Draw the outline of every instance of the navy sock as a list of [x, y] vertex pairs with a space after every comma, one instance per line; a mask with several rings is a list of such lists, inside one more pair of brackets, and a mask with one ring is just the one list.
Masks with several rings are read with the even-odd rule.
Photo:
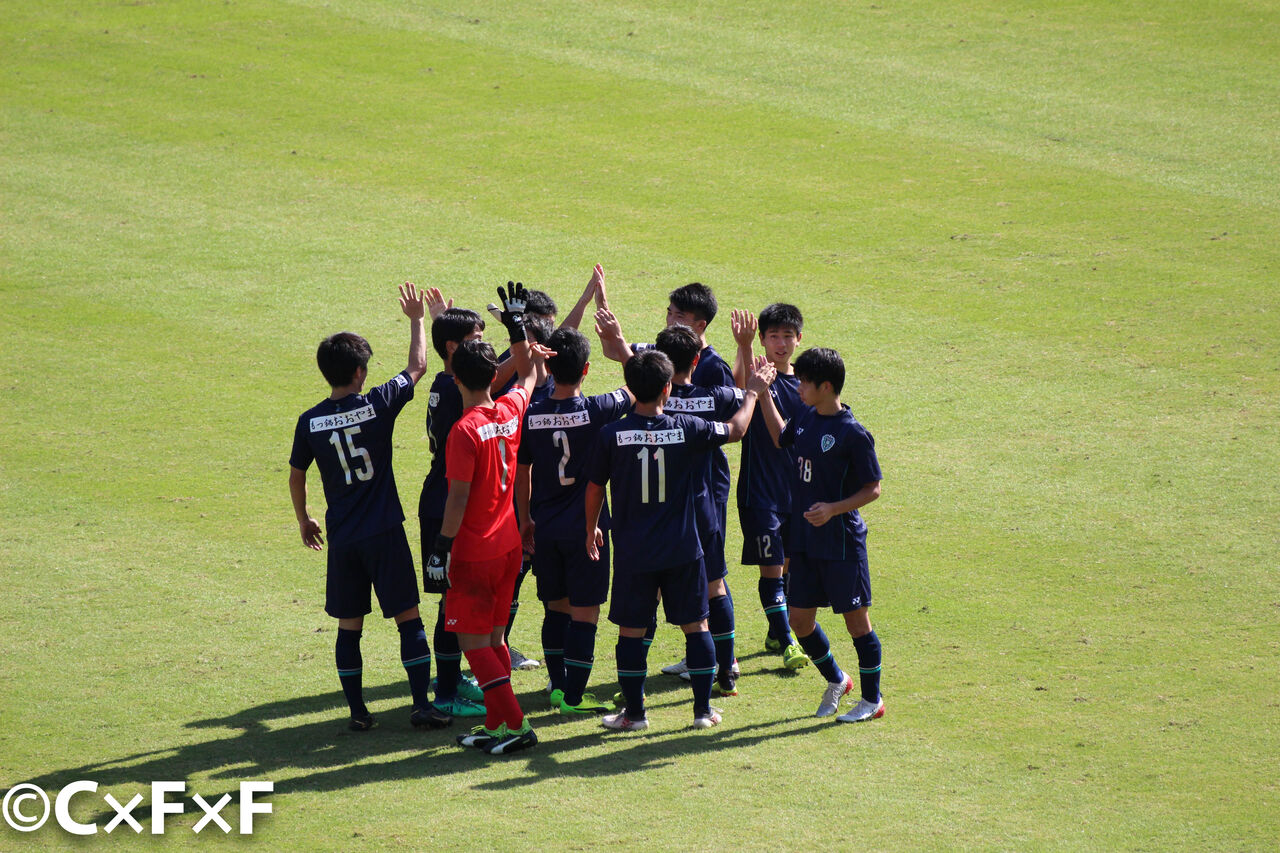
[[657, 627], [656, 615], [647, 628], [643, 638], [643, 641], [646, 647], [650, 646], [655, 638]]
[[710, 631], [701, 631], [686, 634], [686, 658], [693, 694], [694, 717], [707, 715], [710, 710], [710, 700], [712, 684], [716, 665], [715, 649]]
[[625, 637], [620, 636], [615, 650], [616, 656], [619, 682], [626, 700], [626, 715], [629, 720], [645, 720], [644, 689], [647, 672], [647, 659], [648, 647], [643, 638]]
[[593, 667], [594, 657], [594, 649], [597, 627], [594, 623], [573, 620], [569, 622], [564, 653], [565, 677], [565, 703], [573, 705], [580, 704]]
[[845, 675], [836, 662], [831, 652], [829, 641], [820, 625], [815, 624], [814, 631], [806, 637], [799, 638], [800, 644], [815, 666], [829, 683], [843, 683]]
[[532, 564], [530, 555], [524, 553], [520, 572], [517, 577], [514, 585], [512, 601], [510, 606], [508, 621], [504, 631], [504, 643], [509, 647], [509, 637], [520, 606], [520, 592], [525, 576], [530, 572]]
[[858, 656], [862, 698], [872, 703], [878, 703], [880, 696], [880, 678], [882, 653], [881, 644], [874, 630], [868, 634], [860, 637], [852, 638]]
[[401, 645], [401, 658], [409, 683], [414, 706], [423, 709], [427, 708], [429, 703], [428, 692], [431, 668], [431, 653], [426, 637], [424, 624], [421, 618], [415, 618], [398, 623]]
[[762, 577], [759, 581], [759, 597], [769, 625], [768, 636], [780, 642], [784, 649], [793, 644], [787, 610], [787, 601], [784, 589], [785, 582], [783, 578], [768, 578]]
[[570, 614], [549, 609], [545, 611], [542, 626], [542, 643], [544, 658], [544, 664], [552, 689], [565, 690], [565, 642], [570, 620]]
[[715, 660], [718, 666], [717, 676], [721, 685], [727, 687], [733, 684], [732, 665], [734, 658], [734, 613], [731, 599], [726, 595], [709, 599], [709, 615], [708, 622], [714, 647]]
[[367, 715], [368, 711], [362, 697], [362, 659], [360, 647], [361, 630], [350, 630], [338, 628], [335, 646], [335, 658], [339, 679], [353, 717]]
[[456, 697], [461, 667], [462, 655], [456, 634], [445, 630], [445, 597], [441, 597], [438, 614], [433, 636], [437, 673], [436, 702], [450, 702]]

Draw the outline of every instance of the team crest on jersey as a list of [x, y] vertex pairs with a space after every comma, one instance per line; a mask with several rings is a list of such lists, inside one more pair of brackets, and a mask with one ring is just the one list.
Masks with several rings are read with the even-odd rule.
[[827, 452], [834, 446], [835, 440], [833, 436], [829, 434], [822, 436], [820, 444], [822, 452]]

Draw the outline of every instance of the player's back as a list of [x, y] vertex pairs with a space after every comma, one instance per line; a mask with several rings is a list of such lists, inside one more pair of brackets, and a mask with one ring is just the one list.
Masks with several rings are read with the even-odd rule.
[[[540, 538], [582, 540], [585, 523], [585, 504], [586, 467], [602, 426], [619, 419], [631, 409], [631, 400], [625, 391], [618, 390], [607, 394], [590, 397], [575, 396], [565, 399], [543, 399], [531, 404], [526, 415], [518, 456], [519, 463], [530, 465], [531, 492], [530, 512]], [[598, 527], [609, 530], [609, 511], [603, 507]]]
[[696, 528], [694, 505], [697, 482], [705, 476], [706, 453], [728, 440], [728, 425], [683, 415], [642, 415], [634, 413], [601, 429], [590, 469], [590, 481], [602, 485], [608, 480], [613, 510], [614, 563], [616, 571], [653, 571], [699, 559], [703, 554]]
[[352, 394], [337, 400], [327, 399], [303, 413], [297, 422], [290, 465], [304, 471], [314, 459], [320, 472], [327, 504], [326, 525], [330, 546], [340, 546], [375, 535], [403, 522], [404, 517], [395, 482], [392, 461], [392, 435], [396, 417], [414, 394], [414, 384], [406, 371], [365, 394]]
[[[700, 418], [707, 421], [726, 421], [741, 407], [743, 393], [739, 388], [720, 386], [705, 387], [694, 384], [673, 385], [671, 394], [664, 407], [664, 411], [670, 414], [681, 414]], [[717, 506], [721, 501], [716, 493], [717, 473], [717, 460], [724, 458], [723, 450], [716, 450], [705, 455], [705, 463], [695, 496], [695, 500], [700, 529], [708, 531], [719, 530], [720, 518]]]
[[[771, 511], [784, 515], [791, 511], [792, 501], [791, 486], [793, 478], [794, 452], [789, 448], [778, 448], [774, 443], [765, 423], [761, 409], [757, 407], [742, 443], [741, 460], [737, 491], [738, 506]], [[799, 397], [799, 380], [792, 374], [779, 373], [769, 389], [774, 404], [785, 421], [807, 408]]]
[[443, 518], [445, 501], [447, 497], [447, 479], [445, 474], [446, 446], [449, 433], [462, 414], [462, 398], [453, 375], [442, 371], [436, 374], [429, 391], [426, 422], [431, 460], [420, 500], [420, 515], [429, 518]]

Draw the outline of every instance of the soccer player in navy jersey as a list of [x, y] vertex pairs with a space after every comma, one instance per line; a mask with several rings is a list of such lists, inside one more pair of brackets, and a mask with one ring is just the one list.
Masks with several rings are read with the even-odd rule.
[[789, 543], [791, 623], [804, 649], [828, 683], [815, 716], [836, 715], [840, 699], [853, 690], [853, 680], [840, 669], [816, 617], [817, 608], [828, 606], [843, 616], [859, 661], [861, 700], [838, 721], [859, 722], [882, 717], [885, 709], [880, 692], [881, 644], [870, 623], [869, 608], [872, 602], [866, 544], [867, 529], [858, 509], [879, 498], [881, 477], [873, 437], [840, 400], [845, 374], [844, 364], [837, 351], [815, 347], [797, 357], [794, 367], [805, 406], [786, 421], [768, 399], [761, 403], [767, 426], [779, 445], [793, 449], [792, 512]]
[[[584, 397], [579, 388], [589, 369], [590, 344], [578, 330], [562, 327], [551, 334], [546, 345], [556, 353], [545, 362], [555, 384], [550, 397], [532, 403], [525, 416], [516, 474], [517, 513], [526, 549], [531, 551], [539, 598], [546, 606], [542, 630], [543, 652], [550, 683], [551, 707], [565, 714], [604, 713], [614, 707], [584, 692], [592, 669], [600, 606], [607, 599], [609, 582], [608, 546], [602, 541], [600, 561], [589, 560], [583, 543], [585, 470], [601, 426], [623, 417], [633, 407], [633, 396], [624, 387], [607, 394]], [[608, 513], [605, 507], [598, 526], [608, 535]]]
[[[759, 566], [758, 594], [768, 622], [765, 651], [782, 654], [784, 666], [791, 671], [805, 667], [809, 661], [800, 644], [793, 643], [785, 591], [787, 560], [786, 540], [791, 504], [792, 453], [790, 449], [776, 447], [763, 420], [763, 407], [759, 407], [743, 442], [737, 490], [737, 506], [743, 538], [742, 564]], [[761, 311], [758, 323], [750, 311], [733, 310], [730, 325], [738, 347], [734, 367], [734, 376], [742, 387], [753, 362], [753, 347], [757, 333], [765, 355], [778, 372], [768, 394], [784, 420], [803, 407], [791, 361], [797, 344], [802, 338], [803, 318], [797, 306], [775, 302]]]
[[[716, 651], [717, 671], [713, 690], [721, 696], [737, 696], [734, 648], [734, 612], [726, 581], [727, 567], [725, 556], [723, 519], [714, 495], [713, 454], [706, 454], [706, 462], [698, 482], [695, 503], [698, 535], [704, 552], [703, 562], [708, 585], [708, 625]], [[727, 421], [741, 406], [744, 393], [740, 389], [721, 386], [703, 387], [690, 383], [690, 376], [699, 359], [700, 340], [689, 327], [678, 324], [665, 329], [655, 338], [655, 348], [668, 356], [673, 366], [671, 393], [664, 407], [667, 414], [683, 414], [711, 421]], [[662, 669], [691, 679], [687, 661]]]
[[[531, 341], [542, 345], [556, 327], [557, 306], [550, 296], [541, 290], [527, 289], [527, 302], [525, 312], [526, 327]], [[607, 305], [603, 267], [596, 263], [586, 288], [559, 327], [578, 329], [588, 305], [594, 300], [599, 308]], [[516, 382], [514, 363], [510, 358], [510, 350], [505, 350], [499, 357], [498, 371], [495, 381], [494, 396], [500, 396], [510, 390]], [[519, 597], [523, 582], [532, 567], [531, 553], [525, 551], [522, 566], [516, 583], [506, 630], [508, 642], [520, 604]], [[548, 396], [554, 387], [554, 382], [539, 363], [539, 371], [530, 401], [535, 402]], [[524, 670], [537, 669], [541, 662], [529, 657], [513, 647], [509, 647], [514, 668]]]
[[[419, 598], [412, 556], [403, 526], [404, 515], [396, 488], [392, 463], [392, 434], [396, 420], [426, 369], [425, 316], [428, 296], [408, 282], [400, 287], [400, 307], [411, 323], [408, 366], [388, 382], [362, 394], [372, 349], [363, 337], [346, 331], [322, 340], [317, 352], [317, 363], [331, 389], [330, 397], [302, 414], [297, 421], [290, 459], [289, 488], [303, 544], [320, 552], [324, 543], [320, 525], [308, 512], [306, 472], [314, 460], [319, 468], [327, 505], [326, 522], [329, 537], [325, 611], [339, 621], [334, 653], [339, 677], [350, 711], [349, 729], [366, 731], [376, 724], [363, 700], [360, 640], [364, 616], [371, 611], [370, 588], [376, 593], [384, 618], [394, 618], [401, 637], [401, 659], [406, 671], [414, 704], [409, 721], [415, 726], [436, 728], [449, 725], [452, 717], [429, 704], [428, 693], [431, 654], [418, 608]], [[438, 304], [441, 295], [432, 288], [430, 299]]]
[[627, 386], [636, 399], [635, 411], [621, 420], [602, 427], [589, 466], [586, 493], [586, 545], [589, 556], [599, 559], [602, 536], [598, 523], [608, 483], [613, 514], [614, 573], [609, 619], [620, 627], [616, 661], [626, 708], [603, 718], [605, 728], [636, 731], [648, 726], [644, 705], [647, 647], [643, 637], [656, 616], [659, 592], [668, 621], [681, 627], [686, 636], [686, 653], [694, 697], [694, 727], [708, 728], [721, 722], [720, 713], [710, 705], [716, 651], [708, 627], [707, 583], [693, 505], [698, 482], [705, 474], [705, 454], [713, 448], [743, 437], [758, 396], [773, 379], [773, 368], [763, 361], [750, 380], [740, 409], [727, 423], [664, 413], [674, 371], [666, 354], [648, 349], [629, 359], [623, 367]]
[[[433, 347], [441, 359], [442, 369], [436, 375], [429, 390], [426, 423], [432, 459], [422, 487], [418, 509], [422, 554], [429, 555], [439, 532], [444, 514], [447, 491], [445, 465], [447, 436], [463, 412], [463, 403], [452, 369], [452, 356], [463, 341], [482, 339], [486, 321], [476, 311], [439, 304], [432, 307], [431, 339]], [[482, 692], [472, 680], [461, 676], [462, 653], [456, 635], [446, 629], [444, 611], [447, 590], [444, 585], [435, 583], [427, 576], [424, 564], [423, 591], [441, 594], [433, 636], [437, 673], [434, 705], [454, 717], [475, 717], [485, 715]]]

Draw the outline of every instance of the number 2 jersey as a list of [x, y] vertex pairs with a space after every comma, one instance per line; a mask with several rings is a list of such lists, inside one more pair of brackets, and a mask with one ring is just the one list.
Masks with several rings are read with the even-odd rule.
[[343, 546], [383, 532], [403, 522], [404, 516], [394, 478], [392, 463], [392, 433], [396, 417], [414, 394], [414, 384], [406, 370], [384, 384], [376, 387], [366, 394], [352, 394], [338, 400], [328, 399], [306, 411], [298, 418], [289, 465], [304, 472], [315, 461], [321, 476], [327, 506], [326, 519], [327, 536], [331, 547]]
[[[633, 407], [629, 395], [620, 389], [610, 393], [590, 397], [576, 396], [566, 399], [543, 399], [531, 404], [525, 416], [524, 431], [518, 453], [518, 464], [530, 465], [531, 494], [530, 513], [539, 539], [585, 541], [585, 490], [587, 479], [586, 467], [602, 426], [622, 418]], [[601, 530], [610, 530], [608, 507], [604, 506], [598, 524]]]
[[588, 470], [589, 479], [599, 486], [609, 482], [613, 513], [613, 548], [615, 572], [639, 573], [656, 571], [700, 559], [703, 552], [696, 528], [694, 499], [700, 482], [705, 478], [707, 452], [728, 442], [729, 425], [686, 415], [642, 415], [634, 413], [601, 428]]
[[816, 502], [833, 503], [853, 495], [868, 483], [880, 481], [881, 475], [872, 435], [854, 417], [848, 407], [843, 405], [835, 415], [820, 415], [813, 408], [803, 407], [788, 422], [780, 438], [780, 444], [791, 449], [794, 456], [791, 483], [792, 510], [787, 550], [814, 558], [843, 560], [855, 552], [849, 546], [866, 537], [866, 525], [857, 510], [833, 517], [820, 527], [815, 527], [804, 518], [804, 512]]
[[454, 540], [452, 554], [454, 558], [474, 562], [498, 558], [519, 547], [521, 542], [515, 518], [512, 487], [523, 417], [529, 405], [529, 395], [521, 386], [494, 400], [494, 406], [475, 406], [465, 409], [449, 434], [445, 450], [447, 480], [469, 482], [470, 490], [461, 526]]

